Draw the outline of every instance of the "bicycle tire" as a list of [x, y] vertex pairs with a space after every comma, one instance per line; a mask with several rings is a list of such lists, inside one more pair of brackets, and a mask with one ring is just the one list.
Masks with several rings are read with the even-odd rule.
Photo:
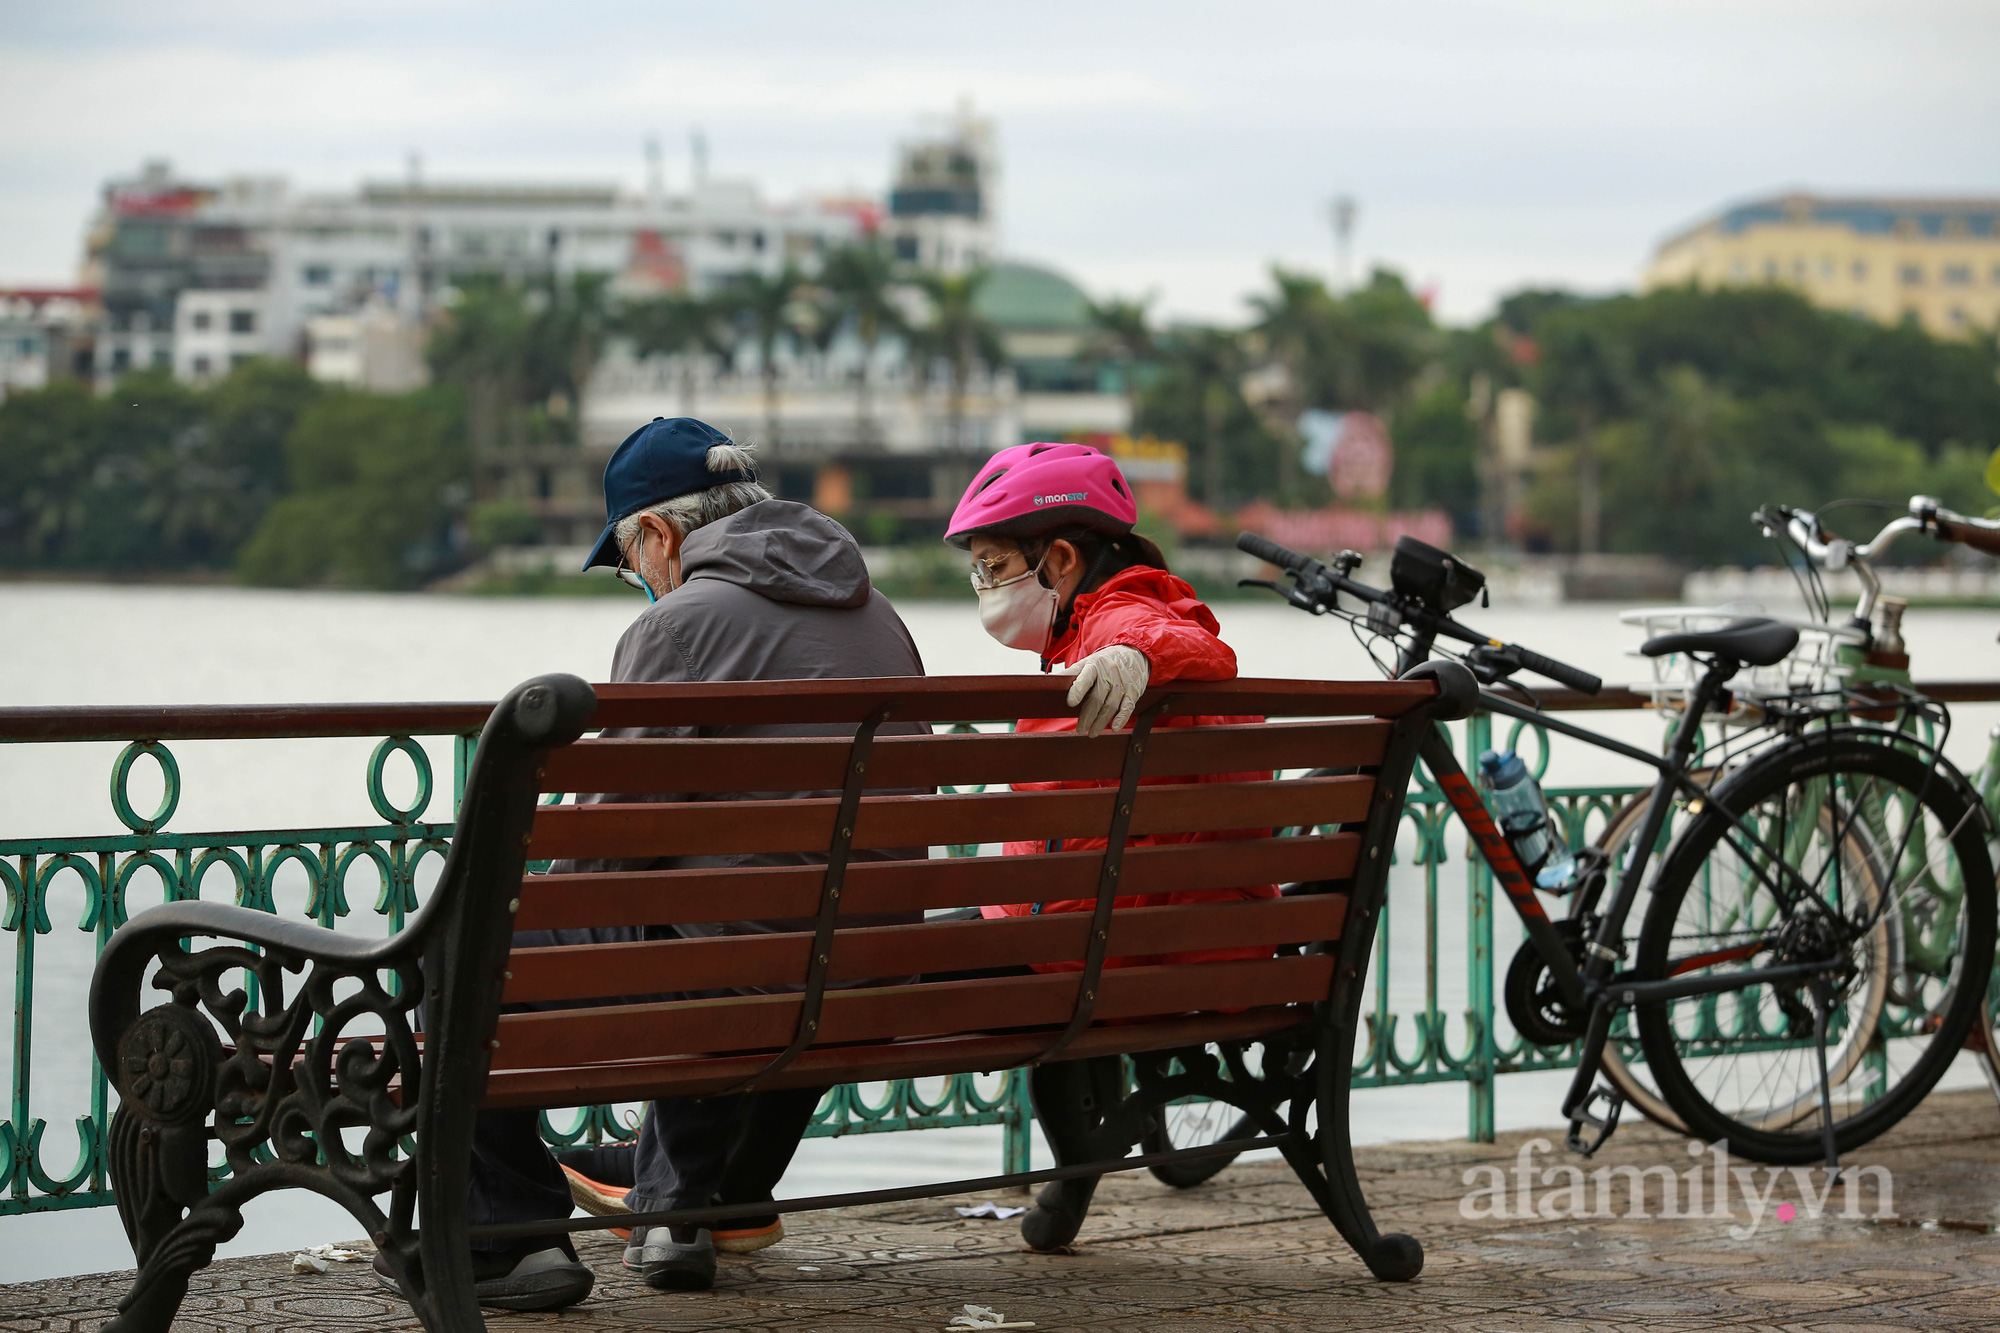
[[[1219, 1133], [1207, 1134], [1204, 1127], [1175, 1126], [1168, 1118], [1182, 1108], [1171, 1105], [1160, 1109], [1163, 1121], [1155, 1124], [1145, 1139], [1145, 1151], [1157, 1152], [1256, 1137], [1261, 1133], [1251, 1118], [1225, 1103], [1204, 1103], [1228, 1114], [1216, 1123], [1225, 1127]], [[1190, 1189], [1207, 1182], [1236, 1160], [1236, 1155], [1218, 1155], [1205, 1158], [1151, 1165], [1148, 1170], [1157, 1180], [1176, 1189]]]
[[[1686, 1133], [1686, 1127], [1678, 1115], [1648, 1079], [1641, 1064], [1624, 1060], [1618, 1037], [1614, 1035], [1605, 1045], [1602, 1060], [1602, 1072], [1630, 1106], [1637, 1110], [1649, 1120], [1674, 1133]], [[1631, 798], [1615, 812], [1594, 844], [1608, 854], [1612, 881], [1606, 885], [1606, 896], [1617, 892], [1617, 879], [1623, 865], [1621, 853], [1625, 843], [1638, 833], [1647, 810], [1651, 793], [1647, 791]]]
[[[1764, 959], [1695, 959], [1707, 953], [1766, 940], [1770, 958], [1845, 956], [1854, 972], [1840, 990], [1840, 1047], [1827, 1055], [1836, 1148], [1844, 1154], [1897, 1124], [1942, 1077], [1978, 1016], [1994, 956], [1995, 902], [1985, 828], [1954, 770], [1932, 767], [1882, 734], [1845, 726], [1790, 742], [1755, 758], [1719, 787], [1677, 837], [1654, 885], [1631, 976], [1644, 981]], [[1749, 1159], [1781, 1166], [1823, 1158], [1816, 1042], [1799, 1036], [1803, 988], [1765, 985], [1725, 993], [1736, 1032], [1724, 1032], [1718, 1018], [1725, 995], [1646, 1003], [1635, 1008], [1641, 1044], [1661, 1093], [1691, 1134]], [[1916, 1006], [1892, 998], [1892, 988], [1907, 983], [1901, 928], [1906, 908], [1941, 894], [1934, 846], [1955, 859], [1960, 909], [1947, 966]], [[1778, 841], [1809, 840], [1793, 871], [1828, 890], [1840, 927], [1823, 926], [1825, 912], [1784, 905], [1758, 870], [1741, 883], [1733, 873], [1748, 835], [1730, 838], [1740, 819], [1762, 821], [1758, 857], [1767, 860], [1773, 827]], [[1730, 924], [1768, 911], [1767, 924], [1745, 929]], [[1766, 1026], [1775, 1005], [1786, 1031], [1776, 1035]], [[1810, 853], [1822, 844], [1835, 850], [1815, 863]], [[1689, 899], [1704, 874], [1711, 886]], [[1747, 1085], [1752, 1102], [1733, 1104]], [[1922, 861], [1906, 871], [1918, 846]]]

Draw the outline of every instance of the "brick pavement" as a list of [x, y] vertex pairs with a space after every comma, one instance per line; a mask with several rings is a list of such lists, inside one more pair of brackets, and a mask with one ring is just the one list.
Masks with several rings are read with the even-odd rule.
[[[1776, 1220], [1777, 1204], [1800, 1197], [1787, 1176], [1772, 1191], [1763, 1222], [1748, 1235], [1749, 1210], [1732, 1194], [1732, 1218], [1661, 1218], [1663, 1181], [1649, 1177], [1641, 1218], [1632, 1218], [1621, 1175], [1607, 1217], [1462, 1217], [1465, 1172], [1489, 1165], [1504, 1173], [1508, 1212], [1518, 1206], [1518, 1150], [1533, 1134], [1506, 1135], [1498, 1145], [1407, 1144], [1363, 1152], [1364, 1172], [1378, 1221], [1421, 1238], [1429, 1256], [1420, 1279], [1400, 1286], [1372, 1281], [1279, 1164], [1238, 1164], [1204, 1187], [1177, 1193], [1140, 1174], [1108, 1180], [1074, 1255], [1042, 1256], [1021, 1250], [1012, 1222], [958, 1220], [944, 1200], [794, 1216], [788, 1241], [751, 1257], [727, 1258], [713, 1293], [653, 1294], [621, 1271], [616, 1243], [598, 1233], [581, 1239], [600, 1281], [590, 1301], [565, 1315], [491, 1314], [494, 1330], [559, 1326], [581, 1333], [633, 1330], [940, 1330], [969, 1301], [1050, 1330], [1384, 1329], [1423, 1326], [1505, 1333], [1636, 1328], [1670, 1330], [1734, 1328], [1862, 1333], [1875, 1329], [1989, 1329], [2000, 1327], [2000, 1110], [1984, 1091], [1936, 1095], [1906, 1123], [1849, 1162], [1892, 1171], [1896, 1220], [1876, 1220], [1872, 1184], [1847, 1218], [1837, 1192], [1822, 1216]], [[198, 1275], [177, 1328], [192, 1330], [416, 1329], [407, 1309], [363, 1271], [338, 1267], [324, 1276], [293, 1276], [283, 1256], [225, 1261]], [[94, 1329], [112, 1309], [126, 1279], [113, 1273], [0, 1288], [0, 1329]], [[1708, 1169], [1677, 1138], [1633, 1124], [1589, 1168], [1622, 1164]], [[1565, 1157], [1537, 1157], [1533, 1200], [1562, 1211], [1538, 1174]]]

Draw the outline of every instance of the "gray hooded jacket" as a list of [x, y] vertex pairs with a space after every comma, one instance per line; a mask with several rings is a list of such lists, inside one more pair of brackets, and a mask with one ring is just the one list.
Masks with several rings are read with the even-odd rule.
[[[693, 531], [682, 545], [682, 584], [647, 609], [622, 636], [613, 656], [613, 683], [771, 680], [924, 675], [924, 668], [913, 640], [889, 601], [872, 587], [860, 551], [845, 528], [804, 504], [769, 499]], [[825, 857], [804, 852], [667, 858], [649, 862], [562, 861], [549, 868], [555, 872], [821, 863]], [[853, 735], [853, 726], [775, 725], [652, 729], [606, 729], [604, 736]], [[686, 936], [812, 929], [811, 921], [730, 920], [727, 902], [717, 902], [714, 924], [677, 926], [670, 932]], [[587, 802], [742, 799], [745, 793], [707, 793], [693, 796], [582, 794]], [[928, 849], [856, 849], [854, 860], [922, 859]], [[923, 723], [889, 723], [881, 735], [923, 734]], [[758, 793], [764, 797], [831, 796], [833, 792]], [[884, 924], [918, 919], [919, 915], [881, 918]], [[874, 923], [847, 917], [845, 924]]]

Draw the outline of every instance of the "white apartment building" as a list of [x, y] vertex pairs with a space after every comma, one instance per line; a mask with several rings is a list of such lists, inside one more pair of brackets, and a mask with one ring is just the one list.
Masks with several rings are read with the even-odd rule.
[[[245, 178], [214, 184], [179, 179], [164, 162], [152, 162], [136, 177], [110, 182], [90, 233], [86, 271], [104, 290], [106, 330], [96, 372], [105, 380], [131, 369], [162, 364], [192, 379], [198, 359], [220, 374], [241, 354], [305, 357], [307, 324], [317, 316], [353, 313], [371, 304], [418, 323], [444, 302], [455, 280], [471, 274], [611, 274], [625, 290], [708, 292], [748, 269], [776, 273], [789, 261], [810, 270], [821, 253], [857, 238], [876, 206], [870, 201], [838, 200], [772, 204], [747, 181], [702, 181], [683, 193], [630, 194], [614, 184], [440, 182], [421, 179], [365, 183], [350, 193], [301, 192], [279, 179]], [[256, 297], [255, 346], [209, 336], [181, 354], [174, 347], [179, 335], [235, 333], [212, 324], [215, 311], [240, 312], [224, 292]], [[199, 293], [185, 319], [174, 308], [183, 293]], [[209, 316], [210, 326], [195, 329], [195, 307]]]
[[217, 290], [185, 289], [176, 298], [172, 343], [174, 374], [184, 381], [203, 383], [225, 376], [235, 367], [270, 351], [266, 294], [253, 290]]

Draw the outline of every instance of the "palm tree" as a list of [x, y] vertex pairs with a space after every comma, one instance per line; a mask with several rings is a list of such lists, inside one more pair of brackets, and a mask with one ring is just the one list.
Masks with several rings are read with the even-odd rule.
[[1536, 325], [1537, 360], [1536, 393], [1543, 402], [1566, 409], [1575, 421], [1579, 511], [1578, 553], [1591, 554], [1601, 549], [1601, 484], [1597, 440], [1598, 428], [1622, 414], [1632, 399], [1635, 376], [1630, 360], [1629, 343], [1607, 328], [1594, 310], [1587, 308], [1551, 314]]
[[469, 436], [476, 456], [485, 457], [497, 448], [523, 443], [526, 423], [520, 406], [527, 395], [526, 366], [534, 316], [520, 287], [497, 275], [473, 275], [459, 281], [449, 313], [427, 342], [426, 356], [435, 380], [463, 387], [466, 397]]
[[1220, 327], [1198, 327], [1176, 331], [1166, 352], [1176, 371], [1185, 379], [1198, 397], [1202, 426], [1203, 501], [1212, 507], [1220, 503], [1224, 487], [1225, 426], [1240, 394], [1240, 385], [1248, 357], [1241, 334]]
[[874, 432], [872, 405], [872, 367], [876, 349], [883, 336], [906, 331], [906, 322], [893, 297], [896, 279], [893, 261], [884, 247], [872, 242], [843, 247], [828, 257], [821, 271], [820, 283], [832, 294], [843, 320], [850, 322], [863, 351], [856, 383], [856, 441], [865, 443]]
[[578, 274], [564, 281], [551, 276], [531, 289], [529, 306], [535, 312], [528, 331], [526, 377], [530, 403], [562, 404], [560, 418], [565, 424], [561, 429], [572, 443], [579, 436], [583, 391], [601, 355], [604, 343], [614, 328], [614, 316], [607, 301], [608, 274]]
[[1296, 461], [1297, 419], [1307, 407], [1330, 407], [1347, 402], [1346, 383], [1352, 380], [1352, 332], [1338, 299], [1332, 296], [1320, 278], [1273, 265], [1271, 274], [1275, 293], [1251, 298], [1258, 317], [1252, 329], [1260, 336], [1265, 350], [1285, 372], [1286, 391], [1267, 406], [1267, 424], [1280, 439], [1279, 468], [1281, 491], [1291, 492]]
[[981, 267], [958, 275], [933, 272], [917, 274], [915, 282], [930, 300], [930, 320], [917, 339], [918, 349], [929, 357], [945, 359], [949, 376], [948, 414], [950, 447], [962, 446], [965, 390], [975, 367], [982, 363], [991, 370], [1005, 365], [1005, 352], [997, 328], [976, 310], [977, 296], [992, 272]]
[[797, 315], [793, 308], [804, 277], [788, 262], [775, 278], [753, 269], [739, 274], [724, 295], [733, 312], [747, 320], [760, 354], [759, 370], [763, 385], [767, 447], [775, 449], [778, 442], [778, 405], [776, 349], [780, 337], [797, 331]]
[[1087, 316], [1093, 328], [1090, 349], [1091, 357], [1119, 365], [1123, 390], [1128, 406], [1128, 421], [1136, 420], [1138, 391], [1137, 365], [1156, 357], [1158, 351], [1147, 309], [1156, 297], [1150, 293], [1135, 301], [1115, 297], [1089, 305]]
[[619, 313], [619, 328], [631, 339], [640, 358], [654, 354], [680, 357], [682, 412], [694, 416], [700, 356], [711, 353], [726, 358], [730, 351], [725, 311], [714, 302], [684, 293], [628, 302]]

